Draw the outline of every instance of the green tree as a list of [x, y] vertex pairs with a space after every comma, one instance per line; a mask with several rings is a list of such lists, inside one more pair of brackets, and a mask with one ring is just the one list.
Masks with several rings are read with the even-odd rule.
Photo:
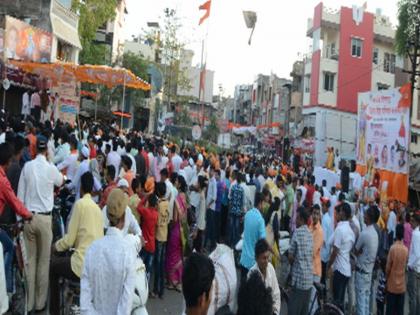
[[408, 51], [409, 43], [415, 41], [415, 33], [416, 25], [419, 25], [420, 21], [420, 5], [418, 0], [400, 0], [398, 3], [398, 27], [396, 33], [395, 46], [396, 50], [399, 55], [406, 55]]
[[116, 14], [116, 8], [121, 0], [86, 0], [82, 1], [78, 0], [73, 0], [72, 5], [74, 10], [79, 13], [79, 35], [83, 49], [80, 55], [80, 59], [81, 63], [99, 64], [103, 64], [107, 63], [106, 53], [106, 49], [103, 44], [96, 47], [95, 41], [97, 30], [109, 20], [114, 18]]
[[191, 89], [191, 82], [182, 63], [182, 52], [184, 51], [185, 45], [184, 41], [181, 39], [180, 32], [182, 28], [182, 23], [175, 10], [167, 8], [164, 11], [162, 26], [158, 32], [158, 36], [156, 39], [156, 32], [146, 34], [147, 39], [157, 43], [159, 52], [161, 53], [161, 58], [158, 58], [159, 66], [162, 69], [164, 84], [163, 88], [164, 92], [164, 96], [163, 101], [168, 105], [168, 109], [171, 110], [169, 105], [172, 103], [177, 103], [179, 99], [178, 91], [181, 89], [187, 91]]
[[219, 134], [219, 128], [217, 120], [217, 118], [215, 115], [211, 115], [209, 124], [206, 128], [204, 133], [204, 137], [213, 142], [217, 143], [217, 139]]

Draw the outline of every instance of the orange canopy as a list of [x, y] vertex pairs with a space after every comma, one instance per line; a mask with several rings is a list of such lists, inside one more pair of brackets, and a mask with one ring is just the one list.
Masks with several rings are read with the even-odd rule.
[[146, 90], [150, 90], [150, 84], [133, 74], [130, 70], [122, 68], [113, 68], [108, 66], [92, 65], [79, 65], [68, 63], [40, 63], [12, 60], [8, 60], [9, 63], [27, 72], [36, 74], [42, 77], [48, 78], [54, 81], [60, 81], [65, 75], [74, 75], [76, 79], [81, 82], [86, 82], [106, 85], [108, 88], [119, 85], [124, 85], [130, 88]]

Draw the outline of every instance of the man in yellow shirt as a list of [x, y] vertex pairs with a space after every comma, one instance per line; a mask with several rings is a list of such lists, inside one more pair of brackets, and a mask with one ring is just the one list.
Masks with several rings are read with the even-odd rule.
[[67, 234], [53, 245], [52, 252], [65, 252], [74, 247], [74, 251], [72, 255], [61, 256], [53, 255], [50, 267], [50, 310], [51, 314], [59, 314], [60, 296], [59, 279], [64, 278], [79, 282], [83, 267], [85, 252], [92, 242], [104, 236], [104, 226], [102, 212], [98, 206], [92, 199], [90, 193], [92, 192], [94, 180], [93, 176], [89, 171], [81, 176], [81, 194], [83, 197], [76, 202], [74, 206], [73, 213], [70, 220]]

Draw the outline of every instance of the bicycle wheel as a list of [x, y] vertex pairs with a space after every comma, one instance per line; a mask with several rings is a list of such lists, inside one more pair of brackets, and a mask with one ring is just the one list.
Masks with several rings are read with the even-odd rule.
[[333, 304], [329, 303], [326, 303], [318, 308], [315, 313], [315, 315], [344, 315], [344, 314], [338, 307]]
[[15, 281], [15, 290], [14, 294], [12, 298], [12, 314], [15, 315], [26, 315], [27, 313], [27, 286], [25, 278], [22, 274], [20, 270], [17, 268], [14, 269]]

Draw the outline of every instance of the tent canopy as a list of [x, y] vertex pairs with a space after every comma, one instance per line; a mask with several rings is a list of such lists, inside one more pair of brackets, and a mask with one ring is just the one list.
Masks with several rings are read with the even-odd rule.
[[85, 82], [105, 85], [109, 88], [120, 85], [124, 85], [130, 88], [146, 90], [150, 90], [151, 87], [149, 83], [134, 75], [129, 69], [96, 65], [79, 65], [68, 63], [41, 63], [11, 60], [7, 61], [14, 66], [20, 68], [26, 72], [32, 73], [56, 82], [61, 80], [67, 76], [71, 75], [75, 76], [76, 80], [80, 82]]

